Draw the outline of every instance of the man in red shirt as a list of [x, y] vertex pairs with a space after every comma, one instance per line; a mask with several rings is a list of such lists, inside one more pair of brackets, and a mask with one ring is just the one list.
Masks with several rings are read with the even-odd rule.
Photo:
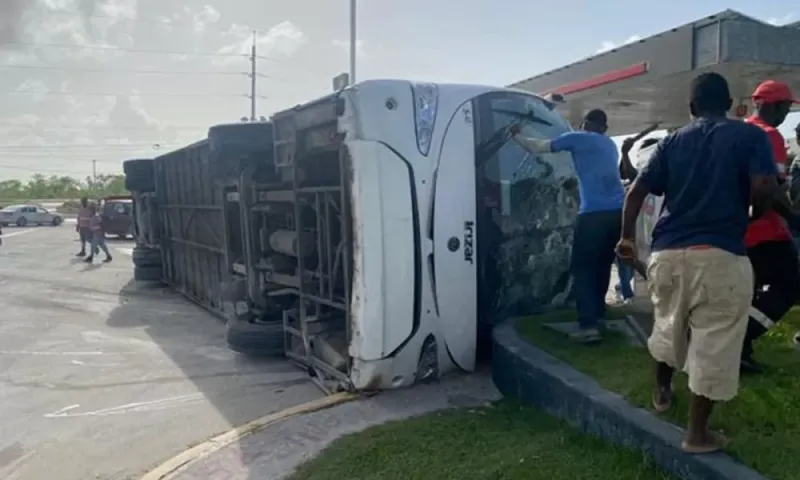
[[[774, 210], [768, 210], [751, 222], [745, 236], [747, 252], [754, 270], [755, 290], [749, 314], [749, 323], [742, 354], [741, 369], [746, 372], [759, 372], [761, 367], [753, 360], [753, 342], [765, 333], [789, 311], [800, 291], [800, 271], [796, 249], [789, 229], [784, 219]], [[774, 158], [780, 178], [785, 181], [789, 165], [784, 138], [777, 129], [785, 120], [793, 103], [798, 103], [785, 83], [768, 80], [759, 85], [751, 96], [756, 109], [755, 114], [744, 121], [762, 128], [767, 133], [772, 145]]]

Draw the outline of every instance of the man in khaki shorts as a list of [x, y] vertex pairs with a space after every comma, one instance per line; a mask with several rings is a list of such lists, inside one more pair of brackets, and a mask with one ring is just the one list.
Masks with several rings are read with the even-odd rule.
[[772, 199], [780, 197], [777, 172], [768, 138], [761, 128], [725, 117], [732, 104], [727, 81], [719, 74], [707, 73], [697, 77], [691, 84], [690, 111], [694, 121], [663, 139], [628, 191], [623, 211], [622, 232], [616, 251], [622, 260], [632, 264], [636, 260], [635, 223], [647, 194], [664, 195], [663, 208], [652, 234], [651, 254], [647, 268], [648, 286], [654, 307], [654, 327], [647, 346], [656, 363], [653, 405], [658, 412], [672, 407], [672, 377], [676, 369], [687, 371], [691, 394], [687, 432], [682, 447], [688, 453], [708, 453], [719, 449], [725, 444], [725, 438], [707, 429], [714, 402], [729, 401], [736, 396], [739, 384], [739, 368], [754, 280], [744, 241], [750, 203], [768, 204]]

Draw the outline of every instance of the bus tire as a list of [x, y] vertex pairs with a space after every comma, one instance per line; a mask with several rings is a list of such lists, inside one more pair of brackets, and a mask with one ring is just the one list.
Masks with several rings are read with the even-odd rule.
[[150, 192], [155, 190], [155, 184], [154, 159], [134, 159], [123, 162], [123, 168], [125, 175], [125, 186], [127, 190], [141, 192]]
[[132, 256], [133, 263], [137, 267], [154, 267], [156, 266], [160, 268], [162, 264], [161, 253], [159, 250], [137, 246], [133, 249]]
[[144, 282], [162, 282], [162, 270], [160, 265], [156, 265], [154, 266], [135, 266], [134, 269], [133, 276], [135, 281]]
[[230, 349], [243, 355], [255, 357], [278, 357], [285, 355], [285, 338], [282, 321], [277, 321], [265, 323], [250, 322], [247, 317], [239, 317], [228, 320], [226, 327], [226, 340]]

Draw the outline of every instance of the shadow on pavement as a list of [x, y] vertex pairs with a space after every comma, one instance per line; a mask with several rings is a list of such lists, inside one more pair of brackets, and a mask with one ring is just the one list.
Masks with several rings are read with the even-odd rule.
[[[223, 418], [228, 426], [212, 433], [212, 436], [274, 412], [321, 397], [322, 393], [307, 378], [304, 372], [288, 361], [281, 359], [254, 359], [238, 355], [227, 348], [224, 332], [224, 322], [186, 299], [175, 291], [165, 287], [148, 287], [131, 280], [119, 290], [118, 305], [108, 316], [107, 325], [114, 329], [142, 329]], [[165, 452], [162, 462], [181, 452]], [[195, 444], [208, 438], [196, 438]], [[205, 421], [198, 417], [197, 422]]]

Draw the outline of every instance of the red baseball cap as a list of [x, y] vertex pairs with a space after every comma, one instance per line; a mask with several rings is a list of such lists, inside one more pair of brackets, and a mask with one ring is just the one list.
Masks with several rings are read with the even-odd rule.
[[794, 98], [788, 85], [782, 82], [771, 80], [766, 80], [757, 86], [752, 95], [752, 99], [755, 101], [761, 101], [765, 103], [790, 102], [797, 104], [800, 102]]

